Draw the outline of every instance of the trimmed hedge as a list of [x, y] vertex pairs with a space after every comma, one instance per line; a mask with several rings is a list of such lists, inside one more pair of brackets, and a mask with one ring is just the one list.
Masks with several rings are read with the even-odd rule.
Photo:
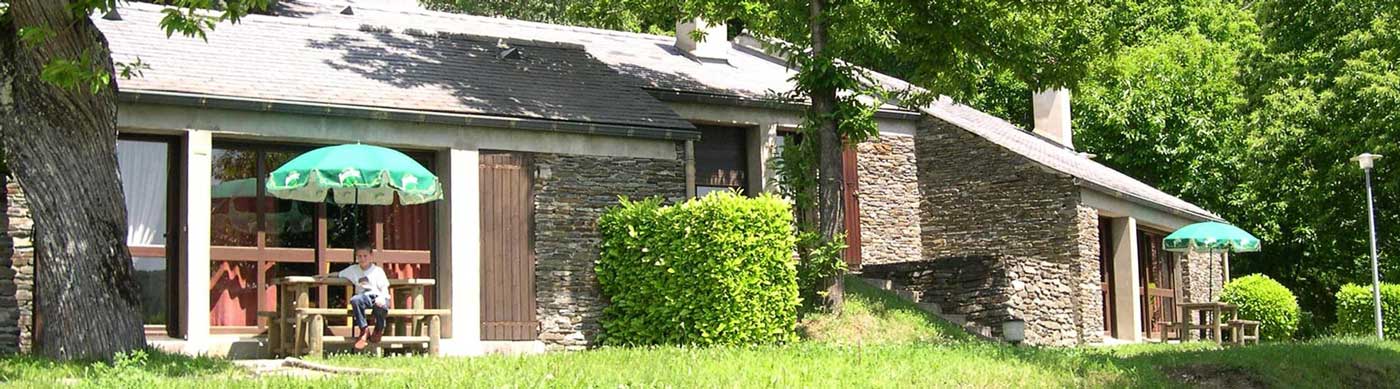
[[[1374, 315], [1375, 304], [1371, 285], [1346, 284], [1342, 287], [1336, 295], [1337, 308], [1337, 322], [1334, 328], [1338, 334], [1369, 336], [1374, 336], [1375, 332]], [[1400, 339], [1400, 284], [1381, 283], [1381, 292], [1384, 335], [1386, 339]]]
[[602, 343], [610, 345], [737, 345], [779, 343], [794, 340], [799, 301], [796, 278], [795, 241], [790, 207], [786, 201], [766, 194], [757, 198], [746, 198], [730, 192], [712, 194], [674, 206], [663, 206], [659, 198], [635, 202], [622, 198], [620, 206], [610, 208], [599, 220], [602, 253], [595, 269], [604, 295], [610, 300], [601, 317]]
[[1233, 279], [1225, 286], [1219, 301], [1239, 305], [1239, 315], [1244, 319], [1261, 321], [1260, 334], [1262, 340], [1290, 340], [1298, 329], [1301, 312], [1295, 295], [1280, 283], [1262, 274], [1254, 274]]

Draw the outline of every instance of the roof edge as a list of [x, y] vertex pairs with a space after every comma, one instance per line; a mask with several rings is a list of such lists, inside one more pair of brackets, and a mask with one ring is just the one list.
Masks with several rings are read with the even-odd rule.
[[[1207, 220], [1224, 222], [1223, 218], [1212, 213], [1203, 214], [1186, 209], [1175, 207], [1111, 188], [1046, 165], [995, 142], [988, 142], [1019, 156], [1046, 169], [1062, 173], [1074, 178], [1074, 182], [1076, 186], [1092, 189], [1115, 197], [1128, 199], [1133, 202], [1156, 209], [1179, 215], [1195, 217]], [[962, 130], [971, 132], [980, 138], [985, 138], [969, 129], [969, 125], [954, 117], [939, 114], [936, 110], [926, 107], [922, 107], [921, 112], [954, 125]], [[1175, 195], [1167, 194], [1173, 197], [1181, 199]], [[1137, 178], [1128, 177], [1134, 180]], [[1180, 201], [1191, 203], [1184, 200]]]
[[374, 107], [352, 106], [305, 102], [252, 99], [223, 96], [159, 91], [125, 89], [118, 92], [118, 102], [177, 106], [184, 107], [329, 116], [363, 119], [497, 128], [519, 130], [628, 137], [633, 138], [668, 140], [699, 140], [700, 132], [693, 129], [634, 126], [553, 120], [407, 110]]
[[[643, 88], [647, 93], [658, 100], [665, 102], [694, 103], [720, 105], [794, 111], [806, 110], [809, 106], [808, 104], [793, 102], [788, 102], [772, 99], [758, 99], [729, 95], [667, 89]], [[896, 110], [881, 108], [874, 113], [875, 118], [915, 121], [920, 118], [921, 114], [915, 111]]]

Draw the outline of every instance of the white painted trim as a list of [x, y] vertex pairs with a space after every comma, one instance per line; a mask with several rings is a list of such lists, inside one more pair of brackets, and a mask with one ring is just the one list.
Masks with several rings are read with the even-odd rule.
[[211, 223], [209, 210], [211, 205], [212, 151], [212, 135], [209, 131], [189, 130], [183, 139], [185, 171], [180, 180], [185, 194], [181, 202], [181, 217], [184, 230], [180, 231], [181, 247], [180, 260], [184, 261], [181, 267], [183, 289], [187, 293], [179, 293], [185, 340], [198, 344], [203, 342], [210, 336], [210, 295], [204, 291], [210, 290], [210, 265]]
[[360, 142], [423, 150], [435, 150], [472, 145], [480, 149], [585, 155], [663, 159], [677, 159], [676, 145], [680, 141], [631, 138], [611, 136], [459, 126], [268, 112], [259, 112], [121, 103], [118, 112], [118, 125], [126, 132], [166, 133], [194, 129], [212, 131], [217, 138], [324, 144]]
[[440, 305], [450, 310], [451, 314], [443, 323], [444, 337], [451, 339], [442, 343], [442, 352], [446, 355], [479, 355], [481, 344], [480, 293], [480, 234], [479, 149], [470, 146], [439, 152], [438, 165], [442, 170], [440, 175], [443, 179], [444, 197], [437, 209], [438, 224], [437, 231], [437, 252]]
[[1179, 215], [1170, 214], [1155, 208], [1145, 206], [1132, 201], [1116, 197], [1088, 188], [1081, 188], [1081, 203], [1085, 206], [1096, 209], [1100, 214], [1109, 217], [1133, 217], [1139, 224], [1159, 230], [1170, 232], [1190, 224], [1203, 221]]

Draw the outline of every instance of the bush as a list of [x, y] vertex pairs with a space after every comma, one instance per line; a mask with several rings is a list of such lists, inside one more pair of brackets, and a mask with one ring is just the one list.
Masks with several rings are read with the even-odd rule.
[[1261, 321], [1260, 334], [1262, 340], [1287, 340], [1292, 338], [1298, 328], [1301, 314], [1295, 295], [1280, 283], [1262, 274], [1254, 274], [1234, 279], [1226, 285], [1220, 297], [1221, 301], [1239, 306], [1239, 314], [1243, 319]]
[[[1375, 336], [1374, 311], [1375, 307], [1372, 287], [1368, 285], [1347, 284], [1343, 286], [1336, 295], [1337, 307], [1337, 321], [1335, 329], [1338, 334], [1369, 336]], [[1388, 339], [1400, 339], [1400, 285], [1386, 283], [1382, 283], [1381, 289], [1384, 337]]]
[[770, 195], [749, 199], [731, 192], [713, 194], [673, 206], [662, 206], [660, 198], [636, 202], [622, 198], [620, 206], [609, 209], [598, 221], [603, 240], [596, 272], [604, 294], [610, 301], [601, 318], [604, 345], [736, 345], [786, 342], [794, 339], [798, 301], [791, 209], [786, 202]]

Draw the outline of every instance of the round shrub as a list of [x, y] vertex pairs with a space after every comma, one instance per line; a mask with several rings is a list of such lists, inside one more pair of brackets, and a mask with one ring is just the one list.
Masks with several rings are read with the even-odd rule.
[[1226, 285], [1220, 297], [1221, 301], [1239, 306], [1239, 317], [1248, 320], [1256, 320], [1260, 322], [1260, 335], [1263, 340], [1286, 340], [1292, 338], [1298, 327], [1301, 314], [1295, 295], [1280, 283], [1262, 274], [1255, 274], [1233, 279]]
[[623, 198], [620, 205], [609, 209], [599, 220], [602, 253], [595, 269], [604, 295], [609, 301], [601, 319], [603, 344], [614, 345], [741, 345], [785, 342], [794, 339], [798, 298], [791, 211], [787, 202], [769, 195], [749, 199], [726, 191], [672, 206], [662, 206], [660, 198], [634, 202]]
[[[1338, 334], [1366, 336], [1375, 336], [1375, 306], [1372, 285], [1345, 284], [1336, 295], [1337, 308], [1337, 322], [1334, 328]], [[1400, 284], [1381, 283], [1381, 291], [1383, 326], [1383, 331], [1386, 339], [1400, 339]]]

